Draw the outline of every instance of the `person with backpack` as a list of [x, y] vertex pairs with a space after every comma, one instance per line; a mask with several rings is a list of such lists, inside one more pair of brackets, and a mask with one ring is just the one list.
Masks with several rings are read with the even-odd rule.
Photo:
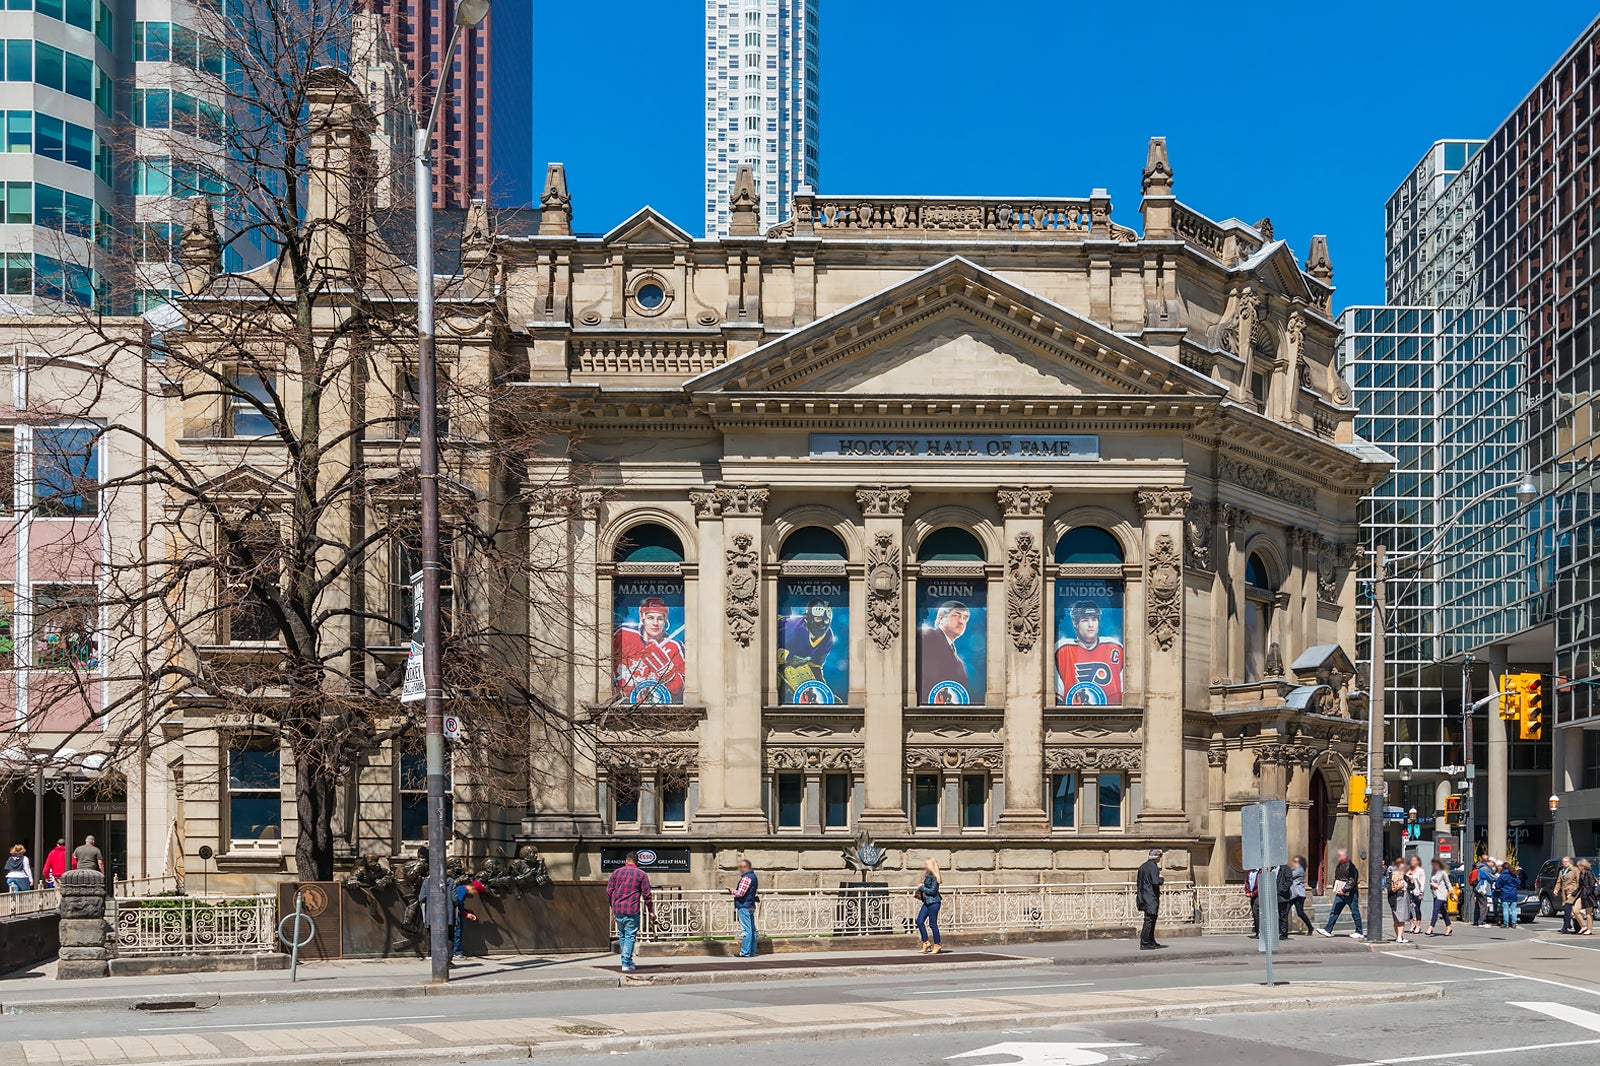
[[18, 843], [13, 845], [4, 863], [6, 885], [9, 892], [18, 893], [30, 890], [33, 884], [33, 877], [25, 845]]
[[1474, 869], [1475, 881], [1474, 890], [1478, 921], [1474, 924], [1480, 927], [1487, 927], [1498, 920], [1498, 910], [1494, 903], [1494, 880], [1497, 873], [1497, 864], [1492, 857], [1484, 857]]
[[1347, 850], [1339, 849], [1336, 854], [1336, 866], [1333, 886], [1334, 900], [1326, 925], [1318, 930], [1319, 935], [1329, 938], [1341, 912], [1348, 907], [1354, 922], [1355, 930], [1350, 936], [1357, 940], [1365, 940], [1362, 917], [1360, 912], [1358, 899], [1360, 871], [1351, 860]]

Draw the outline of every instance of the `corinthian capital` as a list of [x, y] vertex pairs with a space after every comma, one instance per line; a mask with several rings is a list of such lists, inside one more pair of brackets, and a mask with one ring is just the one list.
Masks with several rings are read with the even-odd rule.
[[859, 487], [856, 494], [863, 514], [869, 517], [903, 517], [910, 498], [909, 487], [881, 485]]
[[1138, 503], [1142, 513], [1146, 518], [1155, 517], [1177, 518], [1184, 516], [1191, 498], [1190, 490], [1183, 488], [1153, 488], [1138, 491]]
[[1052, 497], [1052, 492], [1048, 488], [1036, 486], [1003, 487], [997, 490], [997, 497], [1005, 518], [1033, 517], [1042, 516]]

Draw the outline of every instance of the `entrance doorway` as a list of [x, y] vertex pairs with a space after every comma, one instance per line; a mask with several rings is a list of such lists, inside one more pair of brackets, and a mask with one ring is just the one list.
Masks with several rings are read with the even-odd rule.
[[1325, 885], [1331, 884], [1330, 851], [1336, 814], [1336, 808], [1330, 797], [1325, 769], [1313, 770], [1310, 793], [1309, 840], [1308, 859], [1314, 868], [1309, 873], [1314, 879], [1315, 891], [1320, 895]]

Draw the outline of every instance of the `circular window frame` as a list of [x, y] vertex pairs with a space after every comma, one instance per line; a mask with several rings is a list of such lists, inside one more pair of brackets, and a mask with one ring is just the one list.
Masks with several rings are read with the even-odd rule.
[[[665, 278], [654, 272], [647, 272], [637, 276], [630, 281], [626, 293], [630, 312], [645, 317], [654, 317], [663, 313], [672, 305], [675, 294], [672, 287]], [[660, 304], [653, 308], [646, 307], [639, 300], [639, 291], [651, 284], [658, 286], [664, 295]]]

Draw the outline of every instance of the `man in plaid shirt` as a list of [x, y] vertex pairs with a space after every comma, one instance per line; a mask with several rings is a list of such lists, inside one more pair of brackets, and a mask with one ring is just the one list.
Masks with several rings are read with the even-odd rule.
[[653, 900], [649, 878], [637, 865], [637, 852], [628, 852], [624, 865], [613, 872], [608, 880], [607, 896], [617, 927], [620, 945], [622, 973], [634, 973], [633, 954], [639, 926], [641, 905], [654, 917]]

